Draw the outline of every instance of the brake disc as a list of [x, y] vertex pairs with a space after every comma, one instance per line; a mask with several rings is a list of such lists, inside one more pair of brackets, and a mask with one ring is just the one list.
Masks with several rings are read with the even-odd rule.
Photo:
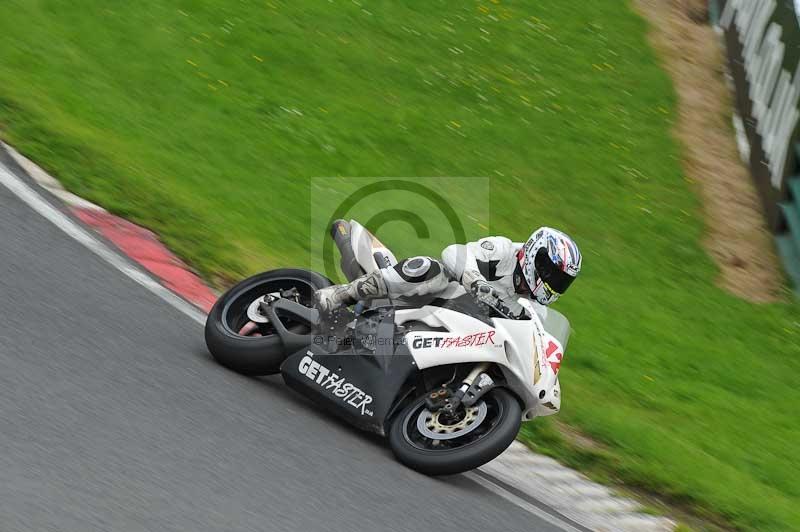
[[471, 432], [479, 426], [485, 420], [488, 409], [485, 401], [480, 401], [478, 404], [471, 407], [466, 407], [464, 417], [456, 423], [452, 424], [444, 424], [440, 420], [441, 411], [434, 412], [424, 409], [419, 415], [417, 419], [417, 428], [422, 435], [428, 438], [436, 440], [449, 440], [461, 437]]
[[268, 318], [261, 310], [261, 303], [266, 301], [267, 295], [258, 298], [253, 301], [249, 306], [247, 310], [247, 315], [249, 320], [253, 322], [258, 323], [264, 324], [269, 322]]

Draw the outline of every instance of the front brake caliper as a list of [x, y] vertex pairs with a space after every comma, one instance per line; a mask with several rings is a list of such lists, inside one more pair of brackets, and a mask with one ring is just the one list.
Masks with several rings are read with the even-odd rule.
[[426, 397], [426, 408], [431, 412], [440, 412], [444, 419], [456, 419], [456, 413], [462, 401], [447, 387], [441, 387], [430, 392]]

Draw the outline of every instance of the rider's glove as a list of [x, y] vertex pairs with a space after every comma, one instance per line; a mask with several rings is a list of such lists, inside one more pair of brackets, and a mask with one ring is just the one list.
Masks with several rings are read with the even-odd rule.
[[491, 285], [491, 284], [484, 280], [476, 280], [471, 284], [471, 289], [475, 297], [479, 302], [484, 303], [490, 306], [495, 306], [500, 298], [499, 294]]
[[494, 289], [487, 281], [479, 279], [473, 282], [471, 286], [472, 291], [476, 300], [492, 308], [500, 311], [513, 319], [528, 319], [528, 314], [524, 307], [512, 298], [506, 299], [502, 297], [501, 293]]

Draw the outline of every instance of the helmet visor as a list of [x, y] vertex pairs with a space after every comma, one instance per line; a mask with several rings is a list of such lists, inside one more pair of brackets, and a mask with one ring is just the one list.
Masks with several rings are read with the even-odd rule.
[[542, 247], [536, 254], [534, 264], [536, 272], [543, 282], [553, 291], [559, 294], [563, 294], [574, 280], [574, 277], [561, 270], [561, 268], [552, 261], [546, 248]]

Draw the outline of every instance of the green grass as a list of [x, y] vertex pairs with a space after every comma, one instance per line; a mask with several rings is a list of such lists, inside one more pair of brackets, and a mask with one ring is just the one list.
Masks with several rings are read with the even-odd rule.
[[[537, 225], [559, 226], [575, 236], [585, 253], [585, 272], [558, 307], [570, 317], [574, 330], [562, 377], [564, 400], [561, 418], [608, 446], [606, 461], [616, 478], [724, 517], [741, 529], [782, 530], [800, 526], [799, 408], [800, 328], [796, 303], [753, 306], [715, 287], [718, 271], [700, 244], [704, 229], [696, 192], [681, 173], [679, 147], [670, 134], [676, 102], [669, 80], [645, 40], [646, 24], [620, 0], [574, 3], [561, 0], [461, 2], [367, 2], [211, 1], [82, 2], [80, 8], [65, 0], [6, 0], [0, 22], [0, 122], [2, 137], [53, 172], [71, 190], [157, 231], [172, 248], [215, 282], [274, 267], [311, 264], [317, 255], [310, 233], [312, 207], [342, 191], [335, 177], [316, 193], [309, 183], [314, 176], [490, 176], [491, 192], [488, 200], [466, 184], [442, 188], [458, 208], [476, 202], [490, 207], [490, 232], [521, 240]], [[400, 236], [401, 224], [394, 222], [378, 233], [402, 254], [435, 251], [448, 243], [438, 236], [418, 245]], [[475, 222], [467, 234], [485, 230]]]

